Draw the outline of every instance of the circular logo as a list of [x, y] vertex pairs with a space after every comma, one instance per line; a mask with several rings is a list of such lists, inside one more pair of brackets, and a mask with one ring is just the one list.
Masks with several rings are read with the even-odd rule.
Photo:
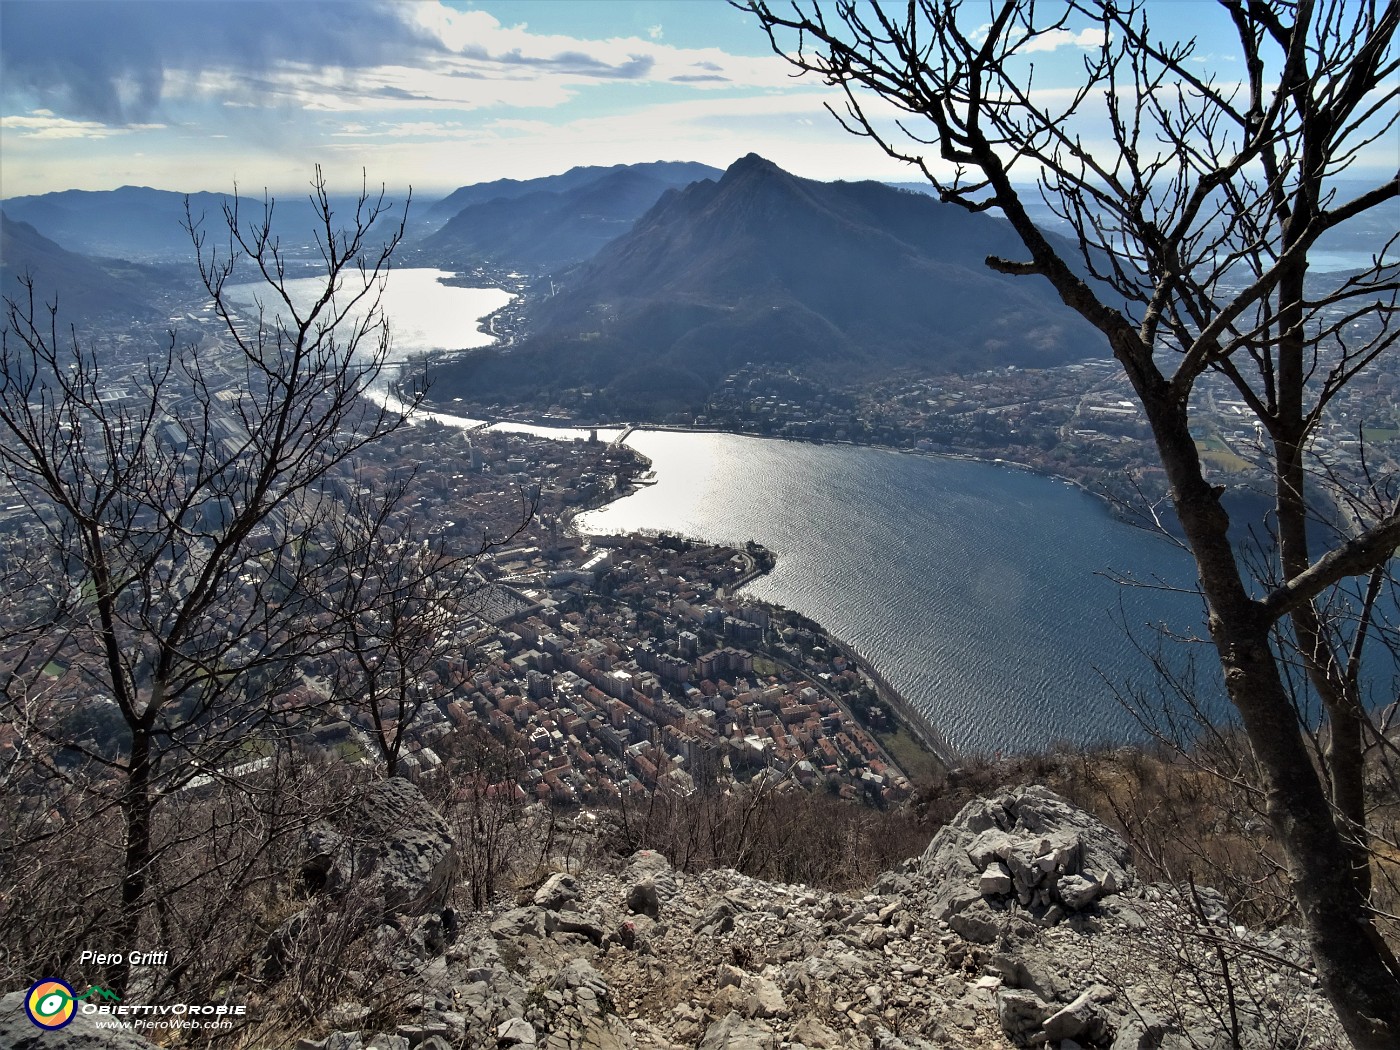
[[64, 1027], [72, 1021], [76, 1011], [74, 990], [66, 982], [55, 979], [44, 979], [37, 982], [30, 988], [25, 1001], [26, 1014], [34, 1024], [45, 1029], [56, 1029]]

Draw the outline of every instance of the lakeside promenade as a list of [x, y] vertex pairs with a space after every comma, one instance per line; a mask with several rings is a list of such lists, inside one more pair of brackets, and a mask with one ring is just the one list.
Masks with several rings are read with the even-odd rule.
[[873, 682], [881, 702], [892, 710], [898, 722], [931, 754], [949, 771], [959, 764], [958, 754], [953, 747], [922, 713], [888, 682], [873, 664], [840, 639], [832, 636], [828, 633], [826, 637], [848, 660], [860, 667], [862, 672]]

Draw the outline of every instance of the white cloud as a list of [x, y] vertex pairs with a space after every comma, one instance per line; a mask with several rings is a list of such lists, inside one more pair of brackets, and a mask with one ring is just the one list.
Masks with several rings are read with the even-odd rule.
[[1098, 50], [1104, 42], [1104, 32], [1102, 27], [1089, 27], [1076, 32], [1063, 29], [1052, 30], [1038, 35], [1025, 47], [1020, 50], [1025, 53], [1053, 51], [1063, 47], [1074, 47], [1086, 50]]
[[[1019, 54], [1052, 52], [1067, 47], [1074, 47], [1086, 50], [1098, 50], [1106, 39], [1103, 26], [1090, 26], [1076, 31], [1060, 28], [1041, 31], [1017, 48]], [[992, 27], [991, 23], [985, 23], [978, 27], [968, 38], [977, 45], [985, 42]], [[1010, 30], [1007, 35], [1012, 41], [1018, 38], [1017, 30]]]
[[163, 130], [167, 125], [157, 123], [139, 124], [115, 127], [94, 121], [81, 121], [58, 117], [47, 109], [36, 109], [25, 115], [9, 115], [0, 120], [0, 125], [6, 132], [17, 132], [29, 139], [51, 140], [60, 139], [99, 139], [139, 131]]

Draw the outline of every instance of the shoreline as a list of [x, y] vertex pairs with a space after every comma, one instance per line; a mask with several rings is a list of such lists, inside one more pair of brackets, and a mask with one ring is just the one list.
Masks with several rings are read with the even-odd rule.
[[[823, 639], [843, 655], [872, 686], [879, 702], [889, 710], [897, 732], [902, 729], [908, 732], [922, 750], [948, 773], [959, 765], [960, 754], [928, 717], [891, 684], [869, 658], [860, 653], [851, 643], [835, 635], [821, 623], [785, 606], [756, 599], [763, 605], [800, 616], [817, 627]], [[580, 532], [575, 524], [578, 516], [599, 509], [634, 493], [637, 489], [637, 478], [653, 469], [653, 461], [629, 445], [629, 451], [640, 461], [637, 473], [624, 484], [585, 506], [570, 509], [560, 524], [567, 533], [584, 539], [594, 534]], [[766, 566], [750, 559], [751, 569], [725, 589], [733, 597], [752, 581], [771, 572], [779, 556], [769, 551], [772, 562]], [[886, 757], [910, 780], [909, 771], [891, 754], [882, 738], [887, 734], [865, 726], [886, 753]], [[713, 541], [676, 532], [657, 532], [656, 536], [671, 535], [713, 545]], [[718, 543], [741, 554], [746, 554], [743, 548]], [[647, 538], [651, 533], [643, 531], [627, 534]]]
[[[1122, 513], [1117, 503], [1104, 492], [1096, 491], [1082, 480], [1021, 461], [960, 451], [941, 451], [855, 441], [847, 439], [829, 440], [782, 436], [719, 427], [669, 424], [610, 422], [597, 423], [581, 422], [571, 418], [503, 416], [484, 421], [482, 429], [508, 424], [558, 430], [616, 430], [629, 436], [635, 431], [669, 433], [717, 434], [818, 446], [826, 445], [868, 449], [932, 459], [960, 461], [1007, 468], [1017, 470], [1071, 486], [1102, 505], [1114, 519], [1130, 524], [1136, 524]], [[428, 411], [441, 414], [453, 414], [428, 400], [424, 406]]]

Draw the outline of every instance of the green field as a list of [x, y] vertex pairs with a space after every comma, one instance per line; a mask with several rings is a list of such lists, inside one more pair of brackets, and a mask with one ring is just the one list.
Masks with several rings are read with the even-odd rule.
[[753, 667], [754, 673], [760, 676], [766, 677], [778, 674], [779, 669], [776, 663], [772, 660], [766, 657], [755, 654], [753, 658]]
[[913, 783], [941, 780], [946, 771], [940, 761], [925, 749], [903, 726], [893, 732], [872, 732], [874, 736]]

